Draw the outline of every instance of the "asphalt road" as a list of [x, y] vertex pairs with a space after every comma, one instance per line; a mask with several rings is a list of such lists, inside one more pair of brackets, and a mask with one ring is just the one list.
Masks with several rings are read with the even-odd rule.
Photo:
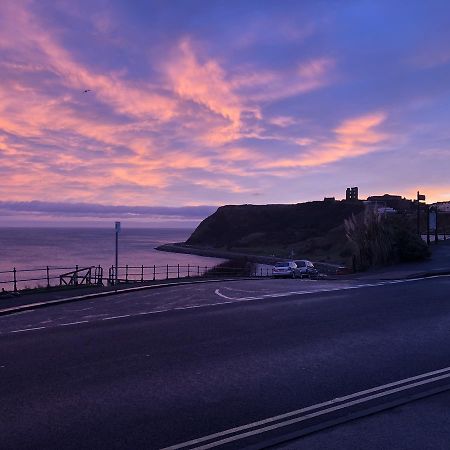
[[[303, 282], [295, 280], [274, 280], [207, 284], [149, 291], [52, 307], [0, 318], [0, 426], [1, 448], [43, 448], [50, 449], [73, 448], [162, 448], [347, 395], [370, 388], [450, 366], [450, 277], [441, 277], [405, 282], [367, 285], [352, 283]], [[240, 448], [236, 441], [231, 448]]]

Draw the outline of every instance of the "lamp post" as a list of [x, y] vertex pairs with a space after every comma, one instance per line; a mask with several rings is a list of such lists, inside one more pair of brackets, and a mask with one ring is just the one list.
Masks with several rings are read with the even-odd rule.
[[117, 221], [115, 223], [115, 275], [114, 279], [115, 279], [114, 283], [117, 287], [118, 281], [118, 238], [121, 227], [121, 223]]
[[420, 194], [418, 190], [417, 192], [417, 232], [419, 236], [420, 237], [421, 237], [420, 224], [420, 209], [421, 205], [420, 201], [425, 201], [426, 198], [425, 195]]

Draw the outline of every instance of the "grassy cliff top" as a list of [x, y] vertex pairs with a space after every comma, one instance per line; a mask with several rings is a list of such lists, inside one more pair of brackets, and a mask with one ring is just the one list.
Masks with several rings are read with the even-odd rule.
[[190, 245], [239, 250], [250, 250], [254, 252], [270, 254], [277, 250], [283, 249], [287, 251], [298, 246], [297, 244], [332, 236], [333, 241], [344, 240], [343, 224], [344, 220], [353, 214], [357, 214], [364, 209], [362, 202], [347, 202], [343, 201], [329, 202], [321, 202], [317, 201], [297, 204], [247, 205], [230, 205], [219, 207], [215, 213], [203, 220], [187, 241]]

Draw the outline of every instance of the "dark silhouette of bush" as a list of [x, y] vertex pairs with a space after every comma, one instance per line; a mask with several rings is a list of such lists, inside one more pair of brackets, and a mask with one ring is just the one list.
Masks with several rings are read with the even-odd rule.
[[422, 260], [430, 256], [430, 252], [426, 244], [417, 234], [405, 216], [396, 216], [391, 222], [393, 228], [395, 251], [399, 262], [410, 262]]
[[414, 231], [411, 220], [406, 215], [398, 214], [386, 216], [378, 214], [377, 210], [368, 206], [363, 213], [345, 220], [346, 234], [353, 248], [353, 270], [365, 270], [374, 266], [379, 266], [402, 262], [420, 261], [429, 256], [429, 248]]
[[241, 258], [235, 258], [224, 262], [215, 266], [208, 271], [205, 275], [208, 276], [251, 276], [253, 272], [253, 264], [249, 262], [245, 256]]

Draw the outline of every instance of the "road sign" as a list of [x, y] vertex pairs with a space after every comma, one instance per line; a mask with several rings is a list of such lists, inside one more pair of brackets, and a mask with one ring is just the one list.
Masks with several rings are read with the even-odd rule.
[[418, 200], [420, 201], [424, 201], [426, 200], [426, 196], [422, 194], [419, 194], [418, 196]]
[[116, 233], [119, 233], [121, 230], [121, 222], [117, 222], [119, 221], [115, 222], [115, 229]]

